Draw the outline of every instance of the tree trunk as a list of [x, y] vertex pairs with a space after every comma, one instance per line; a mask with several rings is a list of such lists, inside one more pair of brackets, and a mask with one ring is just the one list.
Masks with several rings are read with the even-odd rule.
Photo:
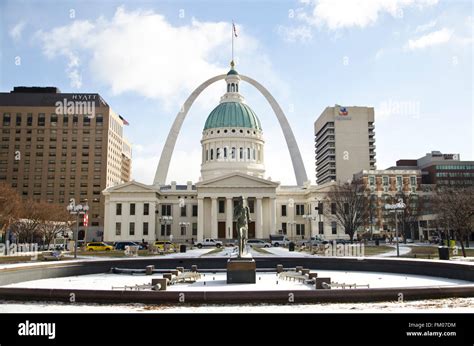
[[463, 236], [462, 234], [458, 235], [460, 236], [460, 240], [463, 256], [464, 257], [466, 257], [466, 253], [464, 245]]

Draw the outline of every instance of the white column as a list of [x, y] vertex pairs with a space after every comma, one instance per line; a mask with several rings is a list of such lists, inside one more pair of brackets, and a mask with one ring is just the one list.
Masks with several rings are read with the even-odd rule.
[[198, 198], [198, 220], [197, 239], [195, 240], [199, 241], [202, 241], [204, 237], [204, 202], [203, 198]]
[[263, 229], [262, 224], [263, 220], [262, 203], [262, 199], [261, 197], [257, 197], [256, 202], [256, 216], [255, 233], [256, 239], [263, 238]]
[[217, 199], [216, 197], [212, 197], [211, 200], [211, 238], [217, 238], [218, 234], [217, 212]]
[[233, 203], [232, 197], [227, 197], [226, 200], [226, 239], [231, 239], [233, 235]]
[[276, 234], [276, 198], [272, 197], [271, 196], [269, 205], [270, 209], [270, 234]]

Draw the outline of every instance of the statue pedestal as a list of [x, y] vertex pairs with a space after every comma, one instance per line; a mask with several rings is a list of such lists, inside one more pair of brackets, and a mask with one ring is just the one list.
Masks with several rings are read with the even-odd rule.
[[244, 283], [256, 283], [256, 261], [252, 258], [239, 258], [235, 259], [229, 259], [227, 263], [227, 284]]

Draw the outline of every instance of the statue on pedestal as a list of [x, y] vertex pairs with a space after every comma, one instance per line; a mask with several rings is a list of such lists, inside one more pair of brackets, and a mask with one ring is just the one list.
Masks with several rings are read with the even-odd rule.
[[237, 204], [234, 209], [234, 219], [236, 222], [238, 237], [238, 245], [239, 249], [238, 258], [241, 258], [246, 252], [246, 242], [248, 235], [248, 223], [250, 220], [250, 210], [248, 206], [247, 199], [241, 196]]

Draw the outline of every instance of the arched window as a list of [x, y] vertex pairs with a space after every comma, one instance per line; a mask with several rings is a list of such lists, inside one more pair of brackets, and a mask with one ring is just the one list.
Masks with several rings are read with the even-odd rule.
[[243, 148], [244, 147], [240, 147], [239, 152], [239, 156], [240, 160], [243, 160], [244, 153]]
[[219, 160], [220, 158], [221, 151], [220, 148], [217, 148], [216, 151], [216, 159]]
[[210, 160], [213, 160], [213, 153], [214, 153], [213, 149], [210, 149]]
[[209, 152], [210, 151], [206, 150], [206, 161], [210, 160], [209, 159]]
[[224, 155], [225, 160], [227, 157], [227, 147], [224, 147], [223, 149]]
[[227, 84], [227, 92], [230, 92], [230, 84]]
[[253, 152], [253, 160], [256, 160], [256, 150], [254, 147]]
[[231, 158], [233, 159], [237, 158], [235, 157], [236, 155], [236, 151], [235, 153], [236, 149], [235, 147], [232, 147], [231, 152]]
[[236, 84], [236, 92], [238, 92], [238, 84]]
[[231, 92], [235, 92], [235, 85], [233, 82], [231, 85]]
[[247, 159], [250, 160], [251, 158], [251, 153], [250, 148], [247, 148]]

